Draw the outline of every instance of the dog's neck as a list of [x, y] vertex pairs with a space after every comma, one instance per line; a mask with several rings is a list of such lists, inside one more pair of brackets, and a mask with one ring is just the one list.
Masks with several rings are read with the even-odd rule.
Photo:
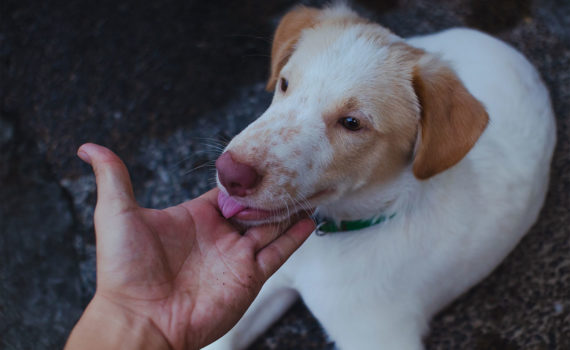
[[317, 215], [338, 221], [345, 220], [366, 220], [381, 216], [391, 216], [408, 208], [418, 190], [420, 183], [413, 175], [411, 171], [405, 171], [389, 182], [365, 187], [347, 194], [329, 203], [322, 205], [317, 208]]

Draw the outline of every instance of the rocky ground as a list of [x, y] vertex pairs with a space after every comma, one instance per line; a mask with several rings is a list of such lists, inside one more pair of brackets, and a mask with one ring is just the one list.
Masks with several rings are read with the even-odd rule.
[[[271, 97], [264, 89], [271, 33], [279, 18], [294, 2], [288, 1], [245, 0], [240, 2], [173, 0], [150, 2], [130, 0], [106, 1], [62, 1], [4, 0], [0, 2], [0, 347], [7, 349], [51, 349], [60, 347], [94, 291], [94, 245], [92, 215], [95, 199], [95, 185], [90, 169], [74, 156], [78, 145], [91, 140], [113, 148], [126, 162], [132, 174], [136, 195], [142, 206], [164, 207], [198, 195], [213, 185], [212, 165], [220, 146], [257, 117], [268, 105]], [[404, 37], [456, 26], [470, 26], [494, 34], [521, 50], [538, 68], [550, 90], [558, 122], [558, 144], [552, 166], [551, 189], [539, 221], [508, 259], [488, 278], [435, 317], [426, 344], [428, 349], [570, 349], [570, 29], [570, 3], [566, 0], [455, 0], [434, 2], [425, 0], [356, 1], [357, 8]], [[251, 349], [333, 349], [326, 336], [300, 301]], [[305, 1], [316, 5], [323, 1]]]

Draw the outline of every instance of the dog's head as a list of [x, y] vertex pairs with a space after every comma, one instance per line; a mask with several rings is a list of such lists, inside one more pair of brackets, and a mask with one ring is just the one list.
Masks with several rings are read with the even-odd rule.
[[412, 171], [416, 178], [424, 181], [458, 163], [471, 148], [485, 128], [488, 118], [484, 108], [466, 89], [451, 68], [437, 58], [409, 45], [383, 27], [364, 20], [343, 6], [321, 10], [299, 6], [281, 20], [275, 35], [272, 49], [271, 72], [267, 88], [275, 91], [272, 103], [265, 113], [232, 140], [216, 163], [221, 194], [219, 202], [224, 215], [249, 224], [283, 220], [296, 211], [339, 200], [349, 193], [359, 192], [387, 183], [404, 172]]

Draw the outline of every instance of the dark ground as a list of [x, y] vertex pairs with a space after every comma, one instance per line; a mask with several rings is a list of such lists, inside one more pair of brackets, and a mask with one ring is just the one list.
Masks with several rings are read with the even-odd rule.
[[[211, 162], [217, 156], [216, 145], [229, 139], [262, 112], [271, 98], [262, 88], [267, 74], [270, 37], [280, 15], [291, 5], [292, 1], [239, 1], [162, 1], [154, 3], [134, 0], [100, 1], [36, 1], [0, 0], [0, 346], [5, 349], [51, 349], [60, 347], [94, 291], [94, 256], [92, 214], [95, 201], [94, 182], [90, 169], [74, 156], [78, 145], [91, 140], [112, 148], [125, 160], [132, 174], [137, 197], [143, 206], [164, 207], [198, 195], [212, 184]], [[428, 349], [570, 349], [570, 4], [569, 0], [517, 1], [466, 0], [434, 1], [409, 0], [363, 1], [356, 2], [359, 8], [400, 35], [407, 36], [457, 26], [476, 27], [493, 34], [517, 47], [538, 67], [551, 92], [558, 123], [558, 144], [553, 163], [551, 190], [540, 219], [522, 243], [491, 276], [438, 315], [432, 323], [432, 331], [426, 342]], [[332, 349], [319, 327], [300, 302], [255, 345], [253, 349]]]

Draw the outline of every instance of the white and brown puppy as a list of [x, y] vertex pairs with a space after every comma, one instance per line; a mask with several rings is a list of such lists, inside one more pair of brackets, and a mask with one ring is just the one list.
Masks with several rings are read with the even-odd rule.
[[244, 349], [286, 310], [300, 296], [340, 349], [421, 349], [430, 316], [491, 272], [535, 222], [547, 191], [550, 163], [555, 141], [555, 124], [547, 90], [536, 71], [522, 55], [502, 42], [474, 30], [456, 29], [405, 40], [362, 18], [341, 4], [322, 10], [300, 6], [283, 17], [275, 35], [268, 89], [276, 89], [272, 104], [262, 116], [231, 141], [217, 163], [222, 213], [248, 225], [283, 220], [299, 210], [314, 208], [325, 221], [320, 233], [314, 234], [268, 282], [242, 320], [227, 335], [207, 348], [211, 349]]

